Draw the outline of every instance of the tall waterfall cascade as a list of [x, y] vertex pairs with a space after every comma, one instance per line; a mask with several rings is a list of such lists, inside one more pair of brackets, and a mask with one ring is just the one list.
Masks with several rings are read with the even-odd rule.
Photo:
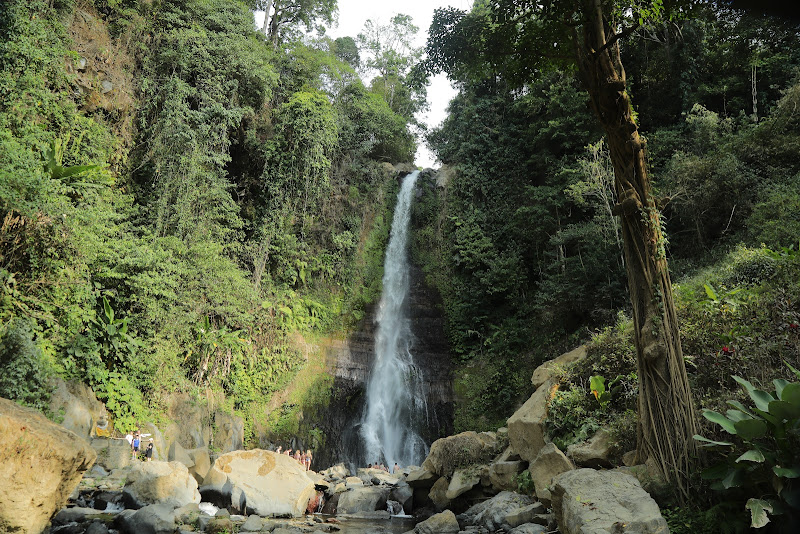
[[409, 282], [409, 265], [407, 247], [413, 193], [419, 170], [404, 177], [398, 196], [384, 263], [383, 288], [376, 319], [375, 357], [366, 392], [366, 404], [360, 427], [366, 458], [361, 459], [366, 463], [383, 462], [390, 467], [396, 462], [402, 466], [417, 465], [427, 456], [428, 447], [417, 431], [427, 418], [427, 406], [425, 386], [419, 367], [415, 364], [413, 354], [413, 339], [408, 312]]

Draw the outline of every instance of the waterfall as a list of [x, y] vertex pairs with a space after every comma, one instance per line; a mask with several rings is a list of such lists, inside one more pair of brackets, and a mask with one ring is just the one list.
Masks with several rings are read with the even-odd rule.
[[396, 462], [402, 466], [417, 465], [427, 456], [428, 447], [415, 429], [426, 420], [427, 406], [423, 380], [419, 368], [415, 365], [412, 352], [413, 341], [408, 314], [409, 272], [407, 245], [410, 222], [411, 203], [415, 184], [419, 171], [415, 171], [404, 178], [397, 200], [384, 265], [383, 290], [376, 318], [375, 357], [367, 388], [365, 409], [360, 428], [366, 457], [362, 459], [364, 463], [383, 462], [390, 467]]

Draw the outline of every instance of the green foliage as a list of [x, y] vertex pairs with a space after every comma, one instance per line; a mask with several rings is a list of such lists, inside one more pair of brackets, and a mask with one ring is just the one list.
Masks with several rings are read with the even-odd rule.
[[113, 416], [115, 430], [122, 432], [127, 432], [137, 429], [141, 423], [149, 419], [150, 414], [145, 404], [141, 391], [128, 377], [121, 373], [114, 371], [107, 371], [101, 368], [94, 368], [94, 372], [90, 379], [90, 384], [93, 388], [98, 399], [102, 401]]
[[52, 372], [51, 364], [44, 356], [34, 341], [30, 324], [25, 319], [18, 319], [12, 322], [7, 323], [0, 328], [0, 397], [10, 399], [42, 411], [46, 410], [50, 395], [49, 378]]
[[[702, 473], [703, 478], [715, 481], [711, 488], [726, 490], [732, 488], [744, 488], [749, 496], [745, 507], [751, 512], [751, 527], [760, 529], [770, 522], [770, 516], [787, 514], [781, 521], [790, 524], [800, 515], [800, 489], [794, 480], [800, 477], [800, 381], [791, 382], [781, 379], [774, 379], [775, 391], [769, 392], [757, 388], [741, 377], [733, 376], [748, 394], [752, 403], [749, 408], [736, 400], [727, 401], [732, 408], [723, 414], [707, 409], [702, 412], [706, 419], [721, 426], [727, 433], [738, 437], [738, 444], [730, 441], [716, 441], [696, 435], [695, 439], [707, 447], [728, 449], [725, 462], [709, 468]], [[799, 380], [800, 372], [789, 366]]]
[[566, 450], [569, 445], [587, 440], [602, 426], [601, 416], [594, 412], [596, 405], [591, 403], [591, 395], [586, 389], [579, 387], [573, 387], [565, 390], [560, 389], [556, 391], [548, 403], [547, 430], [553, 442], [562, 450]]
[[514, 480], [517, 485], [517, 493], [525, 495], [534, 495], [535, 491], [535, 487], [530, 471], [527, 469], [519, 473], [514, 476]]

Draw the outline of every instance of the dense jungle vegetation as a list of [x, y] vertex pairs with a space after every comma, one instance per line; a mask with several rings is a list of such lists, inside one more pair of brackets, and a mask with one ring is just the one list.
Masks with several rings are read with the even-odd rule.
[[[263, 34], [254, 25], [252, 7], [236, 0], [188, 0], [168, 3], [131, 0], [15, 1], [4, 3], [0, 26], [0, 286], [0, 367], [0, 395], [45, 408], [50, 375], [87, 382], [112, 411], [119, 431], [158, 417], [169, 394], [212, 391], [218, 403], [245, 416], [250, 443], [292, 424], [302, 401], [267, 404], [310, 359], [307, 338], [347, 330], [379, 294], [384, 243], [388, 235], [395, 179], [390, 163], [411, 162], [417, 146], [411, 130], [414, 114], [424, 103], [424, 92], [405, 83], [410, 54], [386, 46], [391, 27], [416, 32], [410, 21], [402, 18], [384, 26], [360, 49], [353, 38], [303, 37], [318, 22], [330, 22], [335, 2], [309, 2], [294, 13], [272, 13], [280, 22]], [[366, 87], [358, 71], [361, 59], [381, 73]], [[329, 382], [318, 372], [304, 388], [323, 396]]]
[[[550, 433], [562, 448], [610, 427], [620, 455], [635, 448], [639, 382], [629, 289], [610, 141], [592, 108], [569, 42], [536, 17], [510, 31], [503, 10], [514, 2], [477, 2], [469, 13], [450, 8], [437, 11], [424, 55], [408, 45], [416, 29], [406, 16], [367, 26], [360, 37], [332, 39], [312, 29], [330, 23], [336, 7], [332, 0], [280, 5], [263, 29], [254, 28], [252, 10], [263, 6], [232, 0], [10, 0], [3, 5], [0, 28], [0, 394], [46, 410], [51, 376], [84, 381], [109, 406], [119, 430], [161, 417], [168, 396], [183, 392], [244, 416], [248, 444], [296, 435], [301, 412], [325, 403], [332, 380], [311, 345], [325, 336], [345, 336], [379, 297], [383, 256], [397, 184], [391, 163], [413, 163], [415, 113], [425, 106], [424, 77], [444, 70], [459, 89], [444, 122], [425, 137], [443, 165], [436, 188], [423, 187], [414, 206], [413, 256], [441, 296], [455, 368], [456, 430], [496, 430], [531, 393], [530, 371], [547, 359], [587, 342], [588, 362], [562, 371], [562, 383], [550, 401]], [[771, 411], [768, 403], [752, 411], [744, 379], [784, 400], [800, 361], [800, 22], [718, 3], [695, 2], [680, 18], [658, 18], [663, 2], [638, 2], [642, 19], [618, 44], [638, 133], [644, 139], [661, 249], [671, 268], [683, 356], [695, 409], [724, 413], [731, 398], [746, 416]], [[723, 467], [690, 479], [703, 513], [685, 507], [667, 510], [673, 532], [737, 531], [750, 521], [743, 503], [778, 491], [785, 506], [800, 506], [797, 426], [768, 435], [736, 434], [720, 414], [699, 419], [699, 433], [713, 442], [702, 462]], [[544, 62], [526, 57], [543, 39], [554, 49]], [[782, 490], [759, 469], [776, 467]], [[726, 492], [709, 495], [707, 478]]]

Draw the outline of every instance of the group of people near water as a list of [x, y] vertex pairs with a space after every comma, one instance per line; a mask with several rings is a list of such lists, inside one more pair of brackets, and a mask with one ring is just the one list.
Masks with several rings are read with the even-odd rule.
[[302, 465], [306, 471], [310, 470], [312, 459], [312, 453], [310, 449], [309, 449], [304, 452], [300, 450], [295, 450], [292, 456], [292, 448], [287, 448], [284, 452], [282, 446], [278, 446], [275, 452], [278, 454], [284, 454], [288, 456], [292, 457]]
[[[386, 472], [390, 472], [389, 471], [388, 467], [379, 462], [374, 463], [376, 464], [369, 464], [367, 468], [382, 470]], [[395, 474], [399, 473], [401, 468], [396, 461], [391, 472]]]

